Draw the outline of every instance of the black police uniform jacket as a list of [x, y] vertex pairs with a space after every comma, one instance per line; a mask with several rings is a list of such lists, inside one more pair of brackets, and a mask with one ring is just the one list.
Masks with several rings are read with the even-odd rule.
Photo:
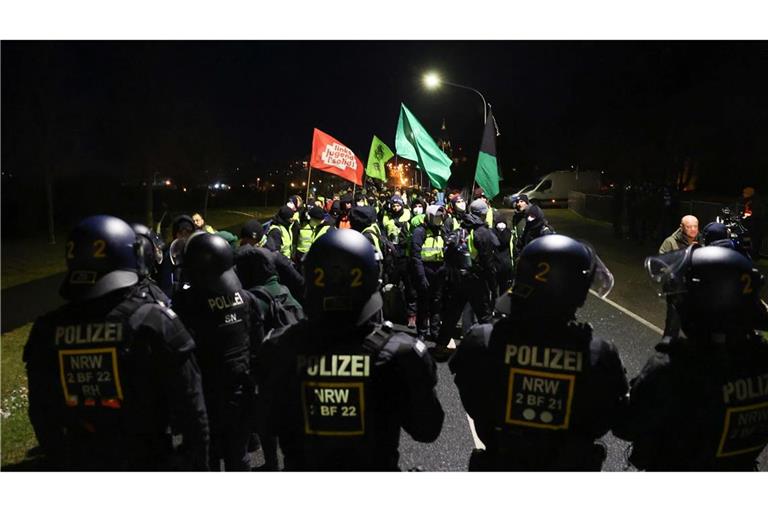
[[577, 470], [600, 469], [602, 458], [593, 443], [613, 426], [623, 407], [628, 386], [624, 368], [615, 347], [609, 342], [593, 337], [590, 324], [540, 319], [514, 314], [492, 325], [486, 324], [473, 327], [466, 340], [461, 343], [450, 364], [464, 407], [475, 423], [477, 434], [486, 446], [485, 469], [520, 470]]
[[677, 338], [656, 346], [656, 352], [632, 383], [627, 414], [620, 427], [615, 429], [616, 435], [634, 443], [630, 460], [639, 469], [672, 471], [681, 470], [749, 470], [754, 468], [756, 458], [768, 443], [768, 345], [756, 335], [751, 335], [715, 340]]
[[256, 349], [261, 341], [259, 334], [263, 332], [253, 296], [247, 290], [241, 289], [221, 294], [193, 287], [179, 292], [174, 302], [174, 307], [196, 341], [196, 356], [202, 373], [204, 393], [211, 425], [215, 435], [221, 434], [221, 429], [227, 430], [238, 423], [250, 421], [252, 416], [253, 382], [251, 375], [251, 352]]
[[434, 390], [437, 381], [435, 364], [423, 343], [405, 334], [376, 332], [373, 324], [330, 331], [308, 321], [303, 321], [266, 339], [259, 355], [258, 371], [261, 401], [266, 412], [268, 430], [278, 436], [287, 470], [398, 470], [400, 427], [420, 442], [433, 442], [440, 433], [444, 414]]
[[[29, 384], [29, 416], [40, 445], [53, 467], [58, 469], [117, 470], [137, 469], [142, 470], [179, 468], [205, 469], [209, 437], [208, 422], [203, 398], [200, 373], [193, 354], [195, 344], [174, 311], [152, 300], [140, 285], [86, 302], [68, 304], [38, 319], [34, 324], [24, 352]], [[170, 457], [170, 439], [166, 434], [168, 425], [183, 436], [184, 458]]]

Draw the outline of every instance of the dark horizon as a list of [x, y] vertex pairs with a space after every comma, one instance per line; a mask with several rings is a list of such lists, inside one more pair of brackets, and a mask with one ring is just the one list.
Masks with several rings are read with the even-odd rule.
[[700, 187], [713, 190], [731, 183], [730, 194], [749, 182], [767, 185], [768, 95], [764, 94], [768, 68], [768, 46], [764, 42], [670, 41], [6, 41], [2, 42], [2, 168], [25, 180], [38, 181], [47, 169], [63, 180], [94, 175], [139, 179], [153, 171], [187, 181], [202, 180], [202, 170], [226, 172], [237, 167], [254, 176], [309, 154], [313, 127], [334, 135], [365, 161], [374, 133], [392, 147], [400, 102], [405, 102], [436, 139], [444, 118], [454, 146], [461, 145], [469, 162], [454, 171], [460, 183], [471, 177], [482, 131], [482, 102], [474, 93], [445, 86], [439, 91], [428, 91], [419, 83], [425, 71], [438, 70], [445, 79], [476, 88], [486, 96], [499, 123], [498, 156], [503, 175], [510, 184], [572, 165], [620, 176], [664, 179], [690, 166], [698, 173]]

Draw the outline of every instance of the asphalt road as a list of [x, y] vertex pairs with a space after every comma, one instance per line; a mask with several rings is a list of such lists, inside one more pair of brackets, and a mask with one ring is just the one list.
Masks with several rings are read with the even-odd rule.
[[[591, 323], [596, 335], [614, 343], [618, 349], [630, 379], [637, 375], [661, 338], [659, 331], [663, 326], [665, 315], [665, 304], [658, 298], [655, 288], [645, 274], [642, 265], [645, 256], [656, 253], [652, 243], [642, 244], [613, 238], [610, 225], [591, 221], [566, 210], [547, 210], [547, 216], [558, 233], [588, 241], [594, 246], [608, 268], [614, 273], [616, 284], [608, 299], [657, 327], [650, 327], [633, 316], [590, 294], [585, 305], [578, 313], [578, 317]], [[468, 419], [459, 398], [458, 392], [446, 363], [439, 363], [437, 393], [447, 415], [440, 437], [432, 444], [415, 443], [405, 432], [401, 437], [401, 469], [408, 470], [417, 467], [426, 471], [466, 471], [469, 455], [475, 446]], [[627, 471], [626, 453], [629, 444], [608, 433], [602, 440], [608, 448], [608, 455], [603, 467], [604, 471]], [[764, 450], [760, 458], [762, 471], [768, 471], [768, 450]]]

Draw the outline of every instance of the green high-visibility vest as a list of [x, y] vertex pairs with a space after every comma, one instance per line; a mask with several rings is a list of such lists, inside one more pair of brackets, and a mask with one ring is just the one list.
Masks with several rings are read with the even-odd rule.
[[284, 226], [277, 224], [272, 224], [269, 229], [268, 233], [276, 229], [279, 229], [281, 233], [281, 243], [280, 252], [285, 256], [290, 259], [292, 255], [292, 235], [289, 229]]
[[444, 259], [444, 239], [438, 234], [433, 236], [430, 231], [427, 231], [427, 235], [422, 246], [421, 253], [421, 259], [425, 262], [442, 262]]
[[322, 236], [329, 230], [331, 226], [329, 225], [322, 225], [319, 230], [315, 233], [313, 235], [311, 243], [313, 244], [316, 241]]
[[374, 224], [363, 229], [362, 234], [370, 233], [374, 236], [371, 237], [376, 255], [376, 259], [379, 261], [383, 260], [383, 254], [381, 250], [379, 238], [380, 234], [377, 224]]
[[310, 248], [313, 241], [313, 229], [308, 223], [301, 226], [299, 233], [299, 238], [296, 250], [300, 253], [304, 254], [308, 252]]

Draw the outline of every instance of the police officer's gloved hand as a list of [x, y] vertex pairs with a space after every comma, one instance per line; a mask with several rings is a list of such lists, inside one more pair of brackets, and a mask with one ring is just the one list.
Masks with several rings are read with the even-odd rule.
[[425, 278], [424, 279], [423, 277], [419, 284], [419, 287], [421, 291], [427, 291], [429, 288], [429, 283], [425, 276]]

